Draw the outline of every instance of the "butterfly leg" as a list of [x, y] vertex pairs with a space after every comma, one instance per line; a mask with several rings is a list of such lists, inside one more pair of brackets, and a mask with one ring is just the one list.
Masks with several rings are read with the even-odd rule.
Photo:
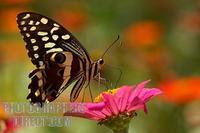
[[89, 85], [88, 88], [89, 86], [90, 97], [92, 102], [93, 102], [93, 98], [90, 86], [90, 83]]
[[105, 86], [105, 87], [107, 91], [109, 87], [108, 85], [110, 82], [111, 81], [105, 78], [103, 78], [98, 75], [95, 77], [95, 81], [98, 82], [98, 86], [102, 85]]
[[[104, 81], [106, 83], [106, 87], [107, 91], [111, 86], [112, 89], [113, 85], [112, 87], [112, 82], [109, 80], [100, 76], [100, 72], [99, 75], [99, 79], [100, 81]], [[109, 85], [110, 85], [110, 86], [109, 87]]]
[[[105, 81], [106, 85], [106, 87], [108, 90], [111, 86], [112, 89], [112, 82], [109, 80], [105, 78], [100, 77], [101, 82], [102, 81]], [[110, 86], [107, 85], [110, 84]]]
[[98, 87], [100, 87], [101, 77], [100, 78], [100, 73], [98, 73]]
[[82, 102], [86, 101], [85, 100], [85, 94], [86, 88], [84, 88], [83, 93]]

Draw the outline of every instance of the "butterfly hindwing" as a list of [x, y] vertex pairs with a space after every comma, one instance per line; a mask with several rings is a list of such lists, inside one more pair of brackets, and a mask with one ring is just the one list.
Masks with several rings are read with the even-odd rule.
[[[83, 75], [83, 63], [81, 59], [76, 55], [70, 52], [57, 52], [53, 53], [50, 53], [46, 55], [45, 60], [45, 65], [47, 66], [45, 70], [45, 72], [47, 76], [47, 85], [50, 85], [51, 83], [51, 87], [47, 87], [49, 88], [47, 89], [44, 88], [47, 96], [50, 96], [50, 98], [46, 98], [49, 100], [47, 101], [52, 101], [60, 95], [63, 91], [66, 88], [73, 82], [76, 80], [78, 80], [81, 75]], [[63, 58], [64, 56], [64, 60]]]
[[81, 59], [76, 55], [70, 52], [53, 52], [45, 55], [45, 61], [44, 59], [45, 65], [45, 69], [41, 68], [42, 69], [37, 69], [30, 73], [31, 82], [29, 86], [30, 91], [31, 90], [29, 95], [28, 95], [27, 99], [30, 99], [31, 103], [40, 103], [42, 106], [42, 103], [46, 102], [50, 102], [56, 99], [64, 90], [67, 87], [73, 82], [76, 81], [76, 83], [81, 81], [81, 85], [77, 84], [75, 84], [74, 88], [76, 88], [76, 91], [80, 91], [80, 88], [78, 89], [77, 87], [81, 87], [84, 85], [85, 81], [84, 75], [83, 71], [83, 63]]
[[70, 95], [70, 101], [74, 102], [78, 97], [81, 90], [80, 87], [81, 89], [84, 85], [86, 80], [84, 75], [82, 74], [78, 79], [73, 87], [73, 88]]

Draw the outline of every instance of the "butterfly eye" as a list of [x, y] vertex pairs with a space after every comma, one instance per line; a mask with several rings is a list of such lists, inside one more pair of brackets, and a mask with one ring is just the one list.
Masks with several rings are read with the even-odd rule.
[[104, 64], [104, 60], [103, 59], [99, 59], [99, 64], [102, 65]]
[[57, 53], [54, 58], [55, 62], [61, 64], [65, 62], [66, 58], [64, 54], [62, 53]]

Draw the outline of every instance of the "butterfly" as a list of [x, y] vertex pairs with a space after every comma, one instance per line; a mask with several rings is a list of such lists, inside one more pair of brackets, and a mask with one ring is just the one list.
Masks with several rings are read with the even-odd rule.
[[33, 104], [37, 103], [42, 105], [44, 103], [52, 102], [70, 85], [75, 82], [70, 94], [70, 101], [73, 102], [77, 99], [83, 87], [87, 87], [90, 83], [90, 81], [96, 79], [100, 77], [100, 72], [104, 64], [103, 58], [98, 59], [97, 61], [93, 61], [86, 50], [78, 40], [66, 29], [61, 25], [55, 21], [45, 16], [36, 13], [30, 12], [23, 12], [17, 15], [17, 21], [18, 27], [25, 43], [25, 46], [28, 52], [28, 56], [30, 57], [32, 62], [37, 68], [29, 74], [29, 78], [31, 78], [31, 82], [28, 87], [30, 89], [30, 93], [28, 94], [27, 99]]

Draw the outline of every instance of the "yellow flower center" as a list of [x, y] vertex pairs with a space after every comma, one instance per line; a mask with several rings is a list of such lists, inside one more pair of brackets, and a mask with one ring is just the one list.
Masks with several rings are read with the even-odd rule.
[[115, 95], [119, 88], [115, 89], [110, 89], [99, 94], [94, 100], [94, 102], [102, 102], [103, 100], [102, 94], [104, 93], [107, 94]]

